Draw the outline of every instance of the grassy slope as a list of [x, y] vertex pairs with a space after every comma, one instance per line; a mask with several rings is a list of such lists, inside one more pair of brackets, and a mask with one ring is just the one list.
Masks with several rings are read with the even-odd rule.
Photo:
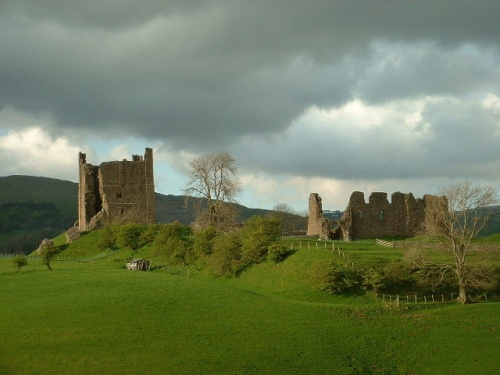
[[[146, 273], [123, 270], [124, 261], [133, 255], [124, 250], [92, 263], [54, 262], [54, 272], [48, 272], [34, 261], [17, 275], [8, 260], [0, 259], [0, 293], [2, 300], [0, 307], [0, 374], [102, 373], [107, 374], [123, 373], [134, 374], [152, 373], [201, 374], [219, 373], [274, 374], [334, 373], [339, 374], [374, 373], [397, 374], [430, 374], [443, 373], [466, 374], [493, 374], [498, 366], [500, 305], [495, 303], [460, 306], [455, 305], [431, 306], [421, 310], [393, 311], [384, 309], [380, 303], [369, 296], [354, 298], [331, 297], [312, 290], [308, 282], [309, 267], [314, 261], [336, 256], [330, 251], [303, 248], [279, 264], [264, 263], [249, 269], [238, 278], [211, 280], [192, 270], [188, 278], [184, 269], [177, 275], [163, 270]], [[374, 245], [360, 243], [358, 250], [352, 243], [349, 252], [365, 252], [365, 259], [372, 252], [383, 258]], [[79, 247], [68, 248], [66, 252], [77, 254], [97, 240], [93, 234], [85, 236]]]

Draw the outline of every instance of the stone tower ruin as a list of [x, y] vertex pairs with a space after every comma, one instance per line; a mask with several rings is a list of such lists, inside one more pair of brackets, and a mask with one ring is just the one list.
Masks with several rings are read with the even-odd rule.
[[307, 233], [308, 236], [319, 235], [321, 232], [321, 222], [323, 218], [322, 204], [321, 197], [316, 193], [311, 193], [309, 199], [309, 211]]
[[332, 226], [332, 222], [328, 219], [323, 216], [322, 203], [321, 197], [316, 193], [311, 193], [309, 200], [309, 212], [308, 219], [307, 236], [317, 236], [320, 238], [328, 238], [328, 234]]
[[152, 148], [146, 148], [144, 156], [133, 155], [131, 160], [104, 162], [98, 166], [87, 163], [86, 154], [79, 152], [79, 184], [78, 201], [79, 215], [78, 228], [80, 232], [92, 230], [99, 227], [105, 221], [120, 223], [134, 222], [141, 224], [152, 224], [156, 222], [155, 194], [153, 168], [153, 152]]

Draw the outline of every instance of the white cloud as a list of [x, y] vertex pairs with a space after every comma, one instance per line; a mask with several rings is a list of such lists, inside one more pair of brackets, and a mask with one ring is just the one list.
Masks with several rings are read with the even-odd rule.
[[78, 173], [77, 164], [78, 147], [69, 143], [68, 139], [61, 137], [53, 139], [49, 134], [39, 127], [34, 127], [16, 131], [10, 131], [4, 136], [0, 136], [0, 158], [4, 161], [0, 165], [0, 175], [30, 175], [50, 177], [76, 181]]

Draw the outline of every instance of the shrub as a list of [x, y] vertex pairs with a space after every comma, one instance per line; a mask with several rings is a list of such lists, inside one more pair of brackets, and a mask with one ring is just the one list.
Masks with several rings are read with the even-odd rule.
[[372, 290], [377, 293], [380, 289], [384, 287], [384, 278], [382, 274], [378, 271], [372, 268], [369, 268], [369, 269], [363, 272], [362, 275], [363, 281], [363, 285], [365, 290]]
[[258, 263], [265, 259], [267, 255], [268, 246], [270, 245], [281, 237], [281, 221], [277, 218], [271, 217], [253, 216], [245, 222], [241, 232], [242, 256], [243, 263], [247, 264]]
[[117, 231], [116, 227], [110, 224], [106, 225], [102, 228], [101, 236], [97, 244], [97, 247], [102, 250], [108, 249], [115, 250], [117, 246]]
[[397, 260], [389, 263], [383, 268], [382, 273], [382, 277], [383, 289], [388, 292], [395, 291], [411, 290], [415, 290], [416, 286], [416, 281], [413, 274], [413, 269], [411, 263]]
[[153, 255], [158, 256], [162, 255], [165, 256], [170, 264], [183, 264], [185, 265], [191, 263], [195, 258], [192, 251], [188, 245], [187, 240], [183, 237], [187, 233], [191, 233], [191, 229], [185, 230], [186, 227], [176, 223], [176, 224], [161, 225], [157, 229], [157, 233], [152, 244], [154, 250]]
[[312, 272], [312, 282], [316, 289], [335, 295], [357, 295], [362, 294], [365, 292], [363, 288], [363, 277], [355, 271], [348, 267], [343, 265], [340, 265], [332, 261], [328, 262], [321, 261], [316, 263], [313, 267]]
[[287, 253], [288, 253], [288, 249], [284, 246], [276, 244], [275, 244], [268, 247], [268, 251], [267, 258], [271, 261], [277, 263], [283, 260]]
[[145, 229], [141, 234], [139, 239], [141, 247], [145, 246], [153, 242], [163, 225], [159, 224], [156, 224], [152, 225], [148, 225]]
[[222, 276], [234, 276], [240, 271], [243, 266], [241, 259], [241, 243], [239, 230], [218, 235], [214, 240], [214, 245], [213, 252], [206, 261], [212, 274], [217, 277]]
[[119, 227], [117, 235], [117, 243], [119, 247], [128, 248], [135, 251], [140, 247], [141, 243], [140, 238], [141, 240], [141, 234], [146, 230], [146, 226], [135, 223], [130, 223]]
[[23, 255], [19, 255], [12, 259], [13, 266], [16, 268], [16, 273], [19, 272], [20, 269], [28, 264], [26, 257]]
[[195, 233], [194, 238], [193, 248], [196, 254], [204, 255], [208, 255], [212, 253], [214, 248], [214, 240], [217, 235], [217, 231], [215, 227], [210, 226], [203, 229]]

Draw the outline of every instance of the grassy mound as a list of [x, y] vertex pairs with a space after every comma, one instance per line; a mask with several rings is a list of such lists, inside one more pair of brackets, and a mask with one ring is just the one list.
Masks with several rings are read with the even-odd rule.
[[[137, 272], [124, 270], [124, 263], [133, 257], [153, 257], [153, 251], [147, 247], [135, 251], [119, 250], [102, 257], [102, 251], [94, 250], [99, 232], [93, 232], [65, 248], [53, 265], [54, 271], [50, 272], [34, 260], [18, 274], [7, 259], [0, 259], [1, 321], [0, 374], [52, 374], [56, 373], [101, 374], [212, 374], [296, 374], [313, 373], [356, 374], [360, 373], [409, 374], [453, 373], [458, 374], [491, 374], [497, 370], [498, 337], [500, 304], [486, 303], [467, 306], [453, 305], [421, 305], [416, 309], [402, 311], [385, 308], [381, 302], [370, 295], [358, 297], [335, 297], [316, 291], [311, 287], [308, 275], [314, 262], [339, 258], [338, 250], [319, 246], [293, 245], [294, 249], [282, 263], [264, 262], [246, 269], [239, 277], [211, 279], [194, 266], [159, 268], [153, 272]], [[369, 241], [341, 245], [341, 250], [357, 261], [367, 263], [387, 261], [398, 256], [401, 250], [380, 248]], [[79, 257], [88, 261], [80, 262], [61, 260]], [[161, 257], [152, 261], [161, 264]]]

